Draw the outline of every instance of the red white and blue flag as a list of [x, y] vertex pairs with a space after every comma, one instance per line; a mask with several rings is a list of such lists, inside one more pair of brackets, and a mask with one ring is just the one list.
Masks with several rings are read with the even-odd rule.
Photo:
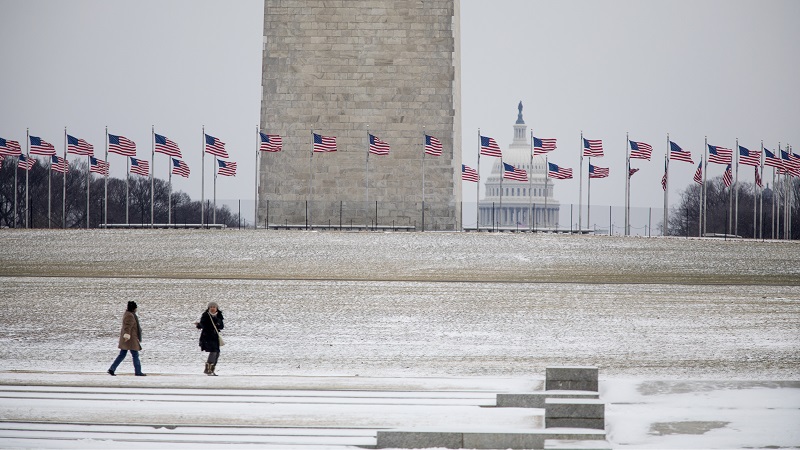
[[776, 168], [780, 169], [783, 167], [783, 163], [780, 158], [776, 157], [774, 153], [765, 148], [764, 150], [765, 156], [764, 165], [767, 166]]
[[[668, 178], [668, 168], [666, 160], [665, 163], [665, 171], [661, 181], [662, 188], [665, 192], [667, 190]], [[672, 142], [669, 143], [672, 144]]]
[[517, 168], [512, 165], [503, 162], [503, 178], [505, 179], [519, 181], [528, 181], [527, 173], [524, 169]]
[[708, 152], [709, 150], [708, 159], [708, 163], [725, 164], [732, 164], [732, 150], [723, 147], [708, 145]]
[[259, 132], [260, 138], [260, 146], [258, 150], [268, 152], [280, 152], [282, 149], [282, 140], [281, 136], [277, 135], [267, 134]]
[[134, 142], [128, 139], [123, 136], [108, 134], [108, 151], [119, 154], [125, 156], [132, 157], [136, 155], [136, 147]]
[[477, 182], [479, 181], [479, 176], [476, 170], [466, 165], [462, 164], [462, 171], [461, 178], [462, 176], [462, 181]]
[[172, 169], [171, 173], [177, 175], [188, 178], [190, 174], [190, 170], [188, 166], [184, 161], [172, 158]]
[[229, 161], [225, 161], [217, 159], [218, 165], [219, 166], [218, 171], [218, 175], [229, 176], [235, 176], [236, 172], [237, 164], [234, 162]]
[[533, 137], [533, 155], [535, 156], [547, 153], [556, 149], [557, 140], [553, 138], [539, 138]]
[[781, 158], [781, 166], [778, 171], [779, 174], [785, 174], [790, 173], [792, 166], [792, 162], [790, 157], [790, 153], [787, 151], [780, 150]]
[[703, 184], [702, 173], [702, 160], [698, 165], [698, 166], [695, 172], [693, 179], [697, 184], [701, 185]]
[[21, 154], [21, 148], [18, 142], [16, 141], [0, 138], [0, 155], [11, 156], [17, 156]]
[[313, 133], [313, 152], [336, 152], [337, 150], [336, 141], [335, 137], [319, 135], [320, 134]]
[[155, 152], [163, 153], [172, 157], [181, 158], [182, 156], [181, 152], [177, 144], [164, 136], [163, 135], [155, 134], [155, 146], [154, 148]]
[[728, 164], [722, 178], [723, 182], [726, 187], [730, 187], [732, 183], [733, 179], [732, 175], [731, 166], [732, 165]]
[[605, 178], [609, 176], [609, 168], [605, 168], [596, 166], [589, 163], [589, 178]]
[[556, 179], [572, 179], [572, 168], [563, 168], [553, 163], [548, 163], [548, 177]]
[[480, 136], [480, 150], [479, 154], [481, 155], [497, 157], [502, 157], [502, 152], [500, 148], [496, 142], [493, 138], [484, 136]]
[[67, 135], [67, 152], [71, 154], [87, 156], [85, 155], [93, 155], [94, 153], [93, 146], [84, 140], [79, 138], [74, 137], [70, 135]]
[[584, 141], [583, 156], [596, 157], [602, 157], [603, 153], [602, 140], [590, 140], [584, 138], [583, 141]]
[[643, 142], [633, 141], [629, 141], [630, 147], [631, 149], [630, 158], [639, 159], [643, 159], [650, 160], [653, 150], [652, 146], [648, 144]]
[[390, 151], [390, 145], [377, 137], [369, 133], [369, 153], [377, 155], [388, 155]]
[[788, 171], [791, 175], [796, 177], [800, 177], [800, 155], [796, 154], [792, 152], [789, 156], [790, 156], [790, 161]]
[[761, 175], [758, 167], [754, 167], [755, 171], [755, 183], [759, 188], [763, 187], [763, 185]]
[[21, 168], [27, 170], [31, 170], [36, 163], [36, 159], [34, 158], [30, 158], [26, 156], [23, 154], [19, 154], [18, 157], [18, 168]]
[[674, 160], [686, 162], [693, 164], [693, 160], [689, 151], [685, 151], [678, 145], [670, 140], [670, 154], [669, 159]]
[[741, 164], [755, 166], [760, 166], [761, 162], [761, 151], [752, 151], [742, 146], [739, 146], [739, 163]]
[[142, 160], [132, 157], [130, 159], [130, 172], [143, 176], [149, 176], [149, 165], [147, 161]]
[[205, 133], [205, 152], [216, 156], [224, 158], [229, 158], [228, 154], [225, 149], [225, 143], [219, 139], [209, 135]]
[[441, 142], [436, 138], [432, 136], [426, 134], [425, 137], [424, 153], [433, 156], [437, 156], [437, 157], [442, 155], [443, 149]]
[[640, 170], [639, 168], [630, 168], [629, 171], [629, 177], [630, 177]]
[[103, 160], [98, 159], [90, 155], [90, 172], [96, 173], [107, 176], [109, 173], [109, 163]]
[[29, 136], [30, 144], [30, 153], [36, 155], [50, 156], [55, 154], [55, 149], [53, 145], [38, 137], [34, 136]]
[[61, 173], [67, 173], [69, 165], [65, 159], [55, 155], [51, 155], [51, 162], [50, 166], [52, 171], [55, 171]]

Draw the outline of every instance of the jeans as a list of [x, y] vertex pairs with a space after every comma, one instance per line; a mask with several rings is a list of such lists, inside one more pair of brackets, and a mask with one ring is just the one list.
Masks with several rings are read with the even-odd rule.
[[207, 361], [208, 363], [215, 364], [217, 363], [220, 352], [209, 352], [209, 355]]
[[[135, 374], [142, 374], [140, 359], [139, 358], [139, 352], [135, 350], [130, 350], [132, 356]], [[127, 355], [128, 350], [120, 350], [119, 354], [112, 364], [110, 368], [111, 371], [114, 372]]]

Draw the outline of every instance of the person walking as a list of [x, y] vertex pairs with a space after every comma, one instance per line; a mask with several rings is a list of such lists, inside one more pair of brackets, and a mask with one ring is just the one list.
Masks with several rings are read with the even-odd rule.
[[115, 376], [115, 372], [120, 363], [123, 361], [129, 350], [131, 353], [136, 376], [147, 376], [142, 371], [139, 355], [142, 332], [136, 312], [137, 310], [137, 304], [133, 301], [127, 302], [127, 309], [123, 315], [122, 326], [120, 333], [118, 348], [120, 349], [120, 353], [107, 371], [111, 376]]
[[224, 321], [223, 314], [217, 303], [212, 301], [208, 303], [207, 309], [202, 315], [199, 322], [195, 322], [196, 327], [202, 330], [199, 340], [201, 350], [209, 353], [205, 368], [204, 373], [210, 376], [217, 376], [215, 369], [220, 353], [220, 347], [225, 344], [218, 331], [224, 329]]

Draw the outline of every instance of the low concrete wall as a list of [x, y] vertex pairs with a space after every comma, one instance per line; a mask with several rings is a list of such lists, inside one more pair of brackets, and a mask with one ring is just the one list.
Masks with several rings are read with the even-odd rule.
[[546, 375], [545, 390], [568, 390], [591, 391], [598, 391], [598, 367], [577, 367], [550, 367], [546, 368]]
[[565, 398], [561, 399], [549, 398], [545, 400], [545, 428], [588, 428], [601, 430], [605, 428], [605, 420], [604, 415], [605, 405], [601, 400], [579, 399], [571, 399]]
[[547, 391], [524, 393], [505, 393], [497, 394], [496, 407], [503, 407], [534, 408], [545, 408], [545, 400], [548, 398], [566, 398], [589, 399], [598, 399], [600, 395], [596, 392], [586, 391], [558, 391], [552, 390]]
[[548, 430], [508, 430], [459, 432], [455, 431], [419, 430], [405, 430], [377, 431], [377, 448], [441, 448], [458, 449], [462, 448], [483, 449], [542, 449], [546, 440], [588, 441], [593, 440], [606, 440], [604, 431], [594, 430], [568, 431], [564, 430]]

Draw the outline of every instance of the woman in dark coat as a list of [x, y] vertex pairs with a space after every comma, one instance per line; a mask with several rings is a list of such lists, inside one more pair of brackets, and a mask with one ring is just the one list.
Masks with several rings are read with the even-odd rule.
[[224, 320], [222, 311], [219, 311], [217, 302], [210, 302], [206, 310], [202, 315], [199, 322], [195, 322], [196, 327], [202, 330], [199, 340], [201, 350], [209, 353], [204, 373], [210, 376], [216, 376], [215, 369], [220, 352], [220, 340], [219, 331], [224, 329]]
[[141, 369], [141, 365], [138, 352], [142, 349], [140, 343], [142, 333], [137, 314], [137, 304], [133, 301], [129, 301], [127, 305], [127, 309], [123, 315], [122, 327], [121, 327], [118, 347], [121, 351], [107, 372], [114, 377], [116, 369], [126, 356], [129, 350], [131, 353], [136, 376], [145, 376]]

